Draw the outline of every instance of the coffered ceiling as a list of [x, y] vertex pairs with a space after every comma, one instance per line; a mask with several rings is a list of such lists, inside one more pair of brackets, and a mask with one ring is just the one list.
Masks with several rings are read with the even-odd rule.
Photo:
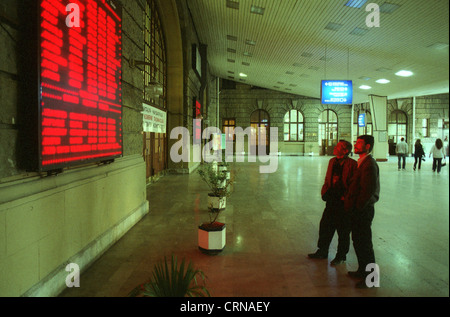
[[[324, 79], [353, 79], [354, 93], [353, 103], [367, 102], [369, 94], [386, 96], [390, 99], [449, 92], [449, 0], [441, 0], [353, 0], [186, 0], [201, 43], [208, 46], [208, 61], [211, 72], [215, 76], [260, 87], [316, 98], [320, 98], [320, 82]], [[371, 23], [376, 25], [376, 11], [369, 9], [372, 3], [379, 6], [379, 27], [370, 27]], [[394, 74], [402, 69], [414, 72], [411, 77], [401, 77]], [[376, 83], [380, 78], [391, 81], [386, 84]], [[362, 84], [372, 89], [361, 89]], [[248, 77], [240, 77], [241, 72]]]

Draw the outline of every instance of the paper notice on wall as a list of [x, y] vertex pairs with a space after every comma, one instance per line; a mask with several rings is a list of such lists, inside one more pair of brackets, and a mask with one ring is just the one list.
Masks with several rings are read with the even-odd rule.
[[146, 104], [143, 104], [143, 111], [141, 112], [143, 115], [143, 131], [146, 132], [162, 133], [166, 133], [167, 114], [166, 112]]

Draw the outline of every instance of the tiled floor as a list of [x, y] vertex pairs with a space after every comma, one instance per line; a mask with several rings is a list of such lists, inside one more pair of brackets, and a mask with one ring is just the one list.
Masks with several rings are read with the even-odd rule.
[[66, 289], [60, 296], [126, 296], [129, 291], [149, 277], [155, 262], [171, 254], [190, 260], [208, 276], [207, 286], [213, 297], [249, 297], [374, 296], [449, 296], [449, 167], [444, 167], [440, 175], [432, 173], [430, 160], [424, 163], [421, 171], [412, 171], [412, 158], [408, 158], [406, 171], [397, 171], [396, 158], [380, 163], [381, 200], [375, 205], [375, 219], [372, 227], [375, 253], [380, 270], [380, 287], [362, 290], [354, 287], [355, 281], [347, 276], [347, 271], [357, 269], [356, 257], [352, 246], [345, 263], [336, 267], [328, 265], [336, 250], [336, 236], [332, 243], [328, 260], [311, 260], [305, 255], [316, 250], [319, 223], [324, 206], [320, 193], [329, 157], [280, 157], [277, 173], [260, 175], [259, 166], [263, 163], [232, 163], [236, 177], [233, 195], [228, 199], [227, 208], [219, 219], [227, 224], [227, 245], [221, 254], [214, 256], [203, 255], [197, 248], [197, 226], [208, 218], [206, 205], [207, 187], [196, 174], [166, 176], [148, 187], [148, 198], [151, 212], [88, 269], [81, 274], [81, 288]]

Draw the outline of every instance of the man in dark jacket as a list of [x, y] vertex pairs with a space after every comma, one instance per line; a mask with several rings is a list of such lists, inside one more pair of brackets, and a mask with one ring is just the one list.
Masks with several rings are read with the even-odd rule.
[[309, 258], [322, 259], [328, 258], [328, 252], [329, 246], [336, 230], [338, 234], [338, 248], [336, 256], [331, 262], [332, 265], [340, 264], [346, 260], [346, 255], [349, 251], [350, 239], [350, 221], [349, 214], [344, 211], [344, 198], [347, 192], [352, 177], [357, 165], [356, 161], [348, 157], [352, 149], [351, 143], [341, 139], [334, 149], [334, 158], [330, 159], [324, 183], [321, 191], [322, 199], [327, 203], [321, 219], [319, 230], [318, 250], [314, 253], [308, 255]]
[[365, 279], [369, 273], [366, 270], [367, 265], [371, 263], [375, 263], [375, 258], [372, 241], [372, 235], [371, 226], [374, 215], [374, 205], [379, 199], [380, 188], [379, 177], [379, 168], [375, 160], [371, 154], [374, 144], [374, 136], [366, 135], [358, 137], [354, 150], [355, 154], [359, 154], [358, 167], [355, 172], [345, 200], [345, 210], [350, 213], [353, 244], [358, 262], [358, 270], [353, 272], [347, 272], [352, 277], [362, 279], [357, 285], [357, 287], [364, 287], [365, 283]]

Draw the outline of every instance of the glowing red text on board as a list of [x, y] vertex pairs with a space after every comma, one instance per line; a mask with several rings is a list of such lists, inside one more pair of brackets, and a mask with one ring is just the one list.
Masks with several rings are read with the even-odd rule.
[[[121, 43], [121, 14], [112, 1], [100, 0], [41, 0], [40, 25], [40, 93], [41, 169], [49, 169], [53, 166], [71, 165], [86, 160], [101, 160], [122, 155]], [[73, 4], [72, 14], [76, 13], [77, 23], [67, 24], [68, 11], [67, 6]]]

